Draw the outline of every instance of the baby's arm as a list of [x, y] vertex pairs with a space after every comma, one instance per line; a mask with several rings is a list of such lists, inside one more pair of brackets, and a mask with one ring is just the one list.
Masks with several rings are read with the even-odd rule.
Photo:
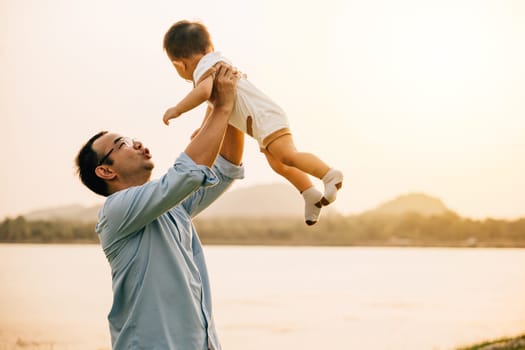
[[199, 82], [197, 86], [189, 93], [175, 106], [168, 109], [165, 113], [163, 118], [163, 122], [167, 125], [169, 124], [169, 120], [179, 117], [182, 114], [193, 109], [210, 98], [213, 86], [213, 82], [214, 76], [210, 75]]

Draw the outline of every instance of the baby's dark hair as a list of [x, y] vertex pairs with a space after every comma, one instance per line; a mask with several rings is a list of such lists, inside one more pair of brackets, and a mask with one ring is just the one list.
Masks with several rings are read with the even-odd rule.
[[175, 23], [171, 27], [166, 33], [164, 37], [163, 46], [171, 60], [183, 58], [188, 58], [195, 54], [206, 54], [208, 49], [213, 47], [211, 37], [206, 27], [202, 23], [183, 20]]

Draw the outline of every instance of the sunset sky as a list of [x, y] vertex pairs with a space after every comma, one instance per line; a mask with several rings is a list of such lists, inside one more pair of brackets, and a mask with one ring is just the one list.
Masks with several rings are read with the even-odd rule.
[[[191, 132], [200, 125], [205, 107], [182, 116], [168, 127], [162, 125], [162, 114], [190, 90], [192, 85], [179, 78], [162, 49], [162, 37], [171, 24], [181, 19], [201, 20], [210, 30], [215, 47], [247, 74], [249, 79], [282, 106], [288, 115], [298, 149], [312, 152], [345, 172], [345, 184], [334, 206], [344, 214], [361, 212], [404, 193], [422, 192], [442, 199], [448, 207], [466, 217], [525, 218], [525, 0], [391, 0], [261, 1], [142, 1], [0, 0], [0, 145], [3, 152], [0, 180], [0, 219], [43, 208], [72, 204], [93, 205], [104, 199], [88, 191], [75, 176], [74, 158], [80, 146], [99, 130], [110, 130], [141, 139], [151, 151], [156, 165], [153, 178], [161, 176], [187, 144]], [[245, 157], [246, 179], [235, 184], [235, 188], [285, 181], [272, 172], [252, 139], [247, 138]]]

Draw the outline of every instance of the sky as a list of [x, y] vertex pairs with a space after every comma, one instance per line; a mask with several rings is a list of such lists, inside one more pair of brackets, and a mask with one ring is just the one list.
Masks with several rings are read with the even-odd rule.
[[[209, 28], [216, 49], [232, 60], [259, 88], [281, 105], [288, 115], [297, 149], [313, 153], [345, 173], [345, 182], [334, 205], [343, 215], [363, 212], [397, 196], [413, 192], [424, 193], [441, 199], [449, 208], [466, 217], [512, 219], [525, 216], [525, 14], [524, 0], [391, 0], [261, 1], [152, 1], [0, 0], [0, 146], [3, 152], [0, 173], [0, 218], [17, 216], [38, 209], [74, 204], [89, 206], [102, 203], [104, 198], [88, 192], [75, 175], [74, 159], [80, 147], [97, 131], [109, 130], [140, 139], [151, 150], [156, 166], [152, 178], [161, 177], [188, 142], [190, 134], [200, 125], [204, 112], [203, 105], [165, 126], [161, 121], [165, 110], [178, 102], [192, 87], [179, 78], [162, 49], [162, 36], [173, 23], [182, 19], [199, 20]], [[233, 188], [286, 181], [271, 171], [254, 140], [247, 138], [245, 153], [246, 178], [236, 183]]]

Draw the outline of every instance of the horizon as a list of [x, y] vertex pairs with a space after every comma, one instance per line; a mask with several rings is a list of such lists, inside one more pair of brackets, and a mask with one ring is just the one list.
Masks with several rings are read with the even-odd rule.
[[[0, 113], [3, 123], [0, 133], [0, 146], [4, 151], [4, 165], [0, 174], [0, 218], [13, 217], [47, 207], [57, 207], [76, 203], [88, 207], [104, 200], [86, 189], [74, 175], [74, 158], [80, 146], [99, 130], [110, 130], [141, 139], [151, 149], [156, 166], [151, 179], [160, 177], [186, 145], [193, 130], [199, 126], [205, 111], [202, 106], [164, 127], [161, 115], [187, 93], [192, 86], [178, 77], [162, 49], [162, 37], [171, 24], [183, 18], [200, 20], [208, 27], [217, 50], [223, 52], [256, 85], [286, 110], [298, 150], [313, 153], [345, 173], [345, 181], [334, 207], [343, 214], [362, 212], [405, 193], [424, 193], [442, 200], [448, 208], [464, 217], [513, 220], [525, 216], [525, 100], [522, 95], [525, 90], [525, 2], [510, 0], [429, 0], [373, 1], [330, 0], [322, 5], [301, 1], [301, 16], [297, 16], [297, 1], [248, 3], [237, 0], [177, 4], [167, 0], [156, 0], [146, 3], [95, 0], [91, 2], [7, 0], [0, 2], [0, 66], [3, 78], [0, 87]], [[288, 183], [270, 170], [255, 141], [247, 137], [245, 151], [246, 179], [235, 183], [230, 190], [269, 183]], [[228, 16], [232, 8], [243, 15]]]
[[[422, 196], [429, 200], [436, 201], [443, 205], [446, 210], [456, 214], [461, 218], [475, 220], [490, 220], [517, 221], [515, 220], [525, 219], [525, 216], [512, 218], [484, 217], [474, 217], [466, 216], [453, 210], [439, 197], [425, 193], [419, 192], [408, 193], [400, 194], [389, 199], [382, 201], [371, 207], [358, 212], [343, 212], [331, 206], [325, 208], [325, 210], [330, 210], [330, 215], [332, 215], [334, 210], [337, 214], [345, 216], [361, 215], [371, 211], [377, 210], [402, 198]], [[56, 206], [37, 208], [15, 216], [8, 216], [0, 217], [0, 221], [3, 221], [7, 219], [14, 219], [19, 216], [26, 218], [33, 215], [63, 209], [68, 209], [77, 208], [83, 210], [93, 209], [102, 206], [103, 202], [98, 203], [88, 204], [73, 203]], [[229, 190], [226, 192], [249, 190], [253, 188], [280, 185], [284, 185], [277, 183], [263, 183]], [[297, 216], [301, 216], [302, 212], [297, 212]], [[250, 217], [253, 215], [248, 215], [246, 216]]]

